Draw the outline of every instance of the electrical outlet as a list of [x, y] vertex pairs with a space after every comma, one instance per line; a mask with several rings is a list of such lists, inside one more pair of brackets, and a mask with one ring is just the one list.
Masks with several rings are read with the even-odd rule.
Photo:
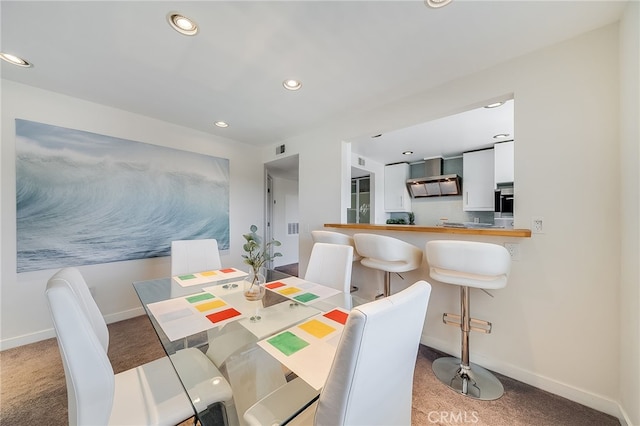
[[532, 217], [532, 224], [531, 228], [532, 233], [541, 234], [545, 233], [544, 228], [544, 218], [542, 217]]
[[517, 243], [504, 243], [504, 246], [510, 254], [512, 261], [519, 261], [520, 259], [520, 253], [519, 244]]

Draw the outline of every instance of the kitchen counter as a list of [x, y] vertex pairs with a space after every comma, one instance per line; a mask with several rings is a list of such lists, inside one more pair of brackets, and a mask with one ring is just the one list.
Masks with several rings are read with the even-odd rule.
[[453, 227], [431, 226], [385, 224], [324, 224], [324, 228], [338, 228], [358, 230], [369, 230], [373, 231], [380, 230], [425, 233], [463, 234], [468, 235], [495, 236], [508, 237], [531, 238], [531, 230], [527, 229], [482, 228], [465, 228]]

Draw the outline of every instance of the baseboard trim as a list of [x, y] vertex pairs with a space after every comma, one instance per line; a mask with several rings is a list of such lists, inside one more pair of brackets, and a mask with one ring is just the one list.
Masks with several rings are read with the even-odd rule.
[[104, 316], [106, 324], [110, 324], [116, 322], [121, 321], [143, 315], [145, 315], [145, 311], [141, 306], [136, 308], [132, 309], [107, 315]]
[[[570, 400], [615, 417], [621, 422], [622, 426], [631, 425], [628, 415], [623, 409], [618, 401], [615, 401], [605, 397], [535, 373], [510, 364], [500, 363], [486, 357], [481, 354], [470, 352], [470, 358], [481, 366], [532, 386]], [[452, 343], [422, 335], [421, 344], [452, 355], [453, 356], [458, 356], [459, 348], [451, 348]]]
[[37, 342], [55, 337], [55, 333], [52, 327], [51, 329], [42, 330], [37, 332], [14, 337], [6, 339], [0, 340], [0, 351], [2, 351], [29, 344]]
[[[42, 330], [36, 332], [10, 338], [6, 339], [0, 340], [0, 351], [9, 349], [37, 342], [55, 337], [55, 332], [53, 328]], [[106, 324], [108, 324], [132, 318], [145, 314], [144, 308], [140, 307], [111, 314], [104, 316]]]

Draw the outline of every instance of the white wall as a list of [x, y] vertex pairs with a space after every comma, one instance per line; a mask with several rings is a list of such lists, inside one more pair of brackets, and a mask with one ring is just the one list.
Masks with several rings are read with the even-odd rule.
[[[522, 261], [515, 262], [507, 288], [495, 293], [494, 299], [475, 294], [472, 303], [473, 316], [493, 321], [494, 330], [491, 336], [472, 336], [472, 357], [500, 372], [614, 415], [623, 417], [617, 402], [620, 398], [620, 329], [619, 325], [621, 230], [617, 223], [621, 207], [620, 178], [618, 25], [612, 25], [416, 95], [379, 109], [350, 115], [333, 121], [333, 125], [285, 142], [300, 154], [301, 219], [307, 229], [321, 228], [326, 222], [339, 222], [341, 208], [337, 194], [341, 185], [338, 145], [358, 135], [389, 131], [482, 105], [487, 100], [512, 94], [515, 99], [515, 130], [518, 135], [515, 164], [517, 186], [516, 227], [529, 228], [532, 216], [544, 216], [546, 233], [519, 240]], [[441, 324], [441, 312], [455, 311], [458, 297], [457, 289], [435, 283], [422, 341], [453, 353], [459, 352], [459, 331]], [[301, 273], [305, 270], [311, 244], [309, 236], [300, 234]], [[630, 292], [637, 292], [637, 270], [633, 270], [628, 286]], [[428, 276], [423, 264], [421, 272], [408, 275], [407, 282]], [[624, 167], [638, 168], [637, 155]], [[638, 260], [636, 235], [630, 250]], [[638, 312], [628, 313], [637, 324]], [[267, 158], [274, 149], [270, 147], [264, 151]], [[416, 245], [424, 242], [414, 237]], [[637, 391], [632, 389], [636, 401]]]
[[622, 405], [627, 409], [627, 424], [640, 425], [640, 314], [640, 252], [640, 175], [639, 171], [640, 151], [640, 2], [630, 2], [621, 24], [620, 52], [621, 56], [620, 81], [621, 137], [620, 163], [621, 167], [620, 179], [622, 195], [619, 221], [621, 241], [620, 324], [620, 356], [619, 360], [620, 394]]
[[[3, 349], [54, 336], [44, 296], [45, 283], [55, 270], [16, 274], [15, 154], [15, 117], [85, 131], [186, 150], [230, 159], [230, 251], [221, 253], [224, 266], [242, 267], [242, 235], [252, 223], [263, 223], [263, 164], [253, 153], [253, 147], [156, 120], [8, 81], [2, 79], [2, 140], [0, 152], [1, 194], [0, 218], [1, 282], [1, 315], [0, 342]], [[169, 257], [86, 266], [80, 268], [89, 284], [95, 287], [97, 303], [109, 322], [144, 313], [130, 283], [136, 281], [170, 275]]]

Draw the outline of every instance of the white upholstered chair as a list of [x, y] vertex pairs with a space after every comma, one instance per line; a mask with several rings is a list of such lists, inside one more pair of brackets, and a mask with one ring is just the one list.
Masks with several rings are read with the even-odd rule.
[[[329, 426], [350, 425], [411, 425], [413, 378], [417, 353], [432, 286], [424, 281], [418, 281], [410, 287], [391, 296], [356, 307], [351, 311], [338, 345], [335, 356], [325, 384], [317, 401], [292, 420], [289, 425], [325, 425]], [[287, 410], [286, 399], [282, 398], [279, 389], [259, 401], [245, 412], [244, 419], [251, 426], [281, 424], [295, 413], [296, 401]], [[284, 385], [295, 387], [300, 395], [311, 390], [294, 380]]]
[[[113, 370], [107, 355], [109, 340], [108, 328], [80, 272], [74, 268], [64, 268], [55, 274], [47, 283], [46, 294], [63, 363], [67, 385], [69, 425], [174, 425], [193, 416], [194, 412], [188, 397], [169, 359], [165, 357], [117, 374]], [[231, 391], [228, 384], [202, 352], [193, 347], [177, 354], [179, 365], [187, 365], [195, 381], [186, 387], [205, 404], [217, 402], [231, 397]], [[223, 379], [216, 385], [212, 384], [214, 378]]]
[[421, 264], [423, 256], [422, 250], [413, 245], [398, 239], [392, 237], [374, 234], [364, 233], [358, 233], [353, 236], [358, 253], [362, 256], [361, 264], [366, 267], [384, 271], [384, 289], [383, 296], [388, 297], [391, 293], [391, 273], [398, 273], [411, 271], [419, 268]]
[[511, 258], [505, 247], [495, 244], [479, 242], [447, 240], [435, 240], [426, 242], [426, 257], [429, 265], [430, 277], [444, 283], [460, 286], [460, 315], [444, 313], [443, 321], [448, 324], [459, 325], [462, 333], [460, 358], [446, 357], [436, 359], [431, 366], [438, 379], [460, 393], [476, 399], [485, 400], [495, 400], [503, 394], [503, 386], [491, 372], [469, 361], [469, 331], [479, 331], [485, 333], [491, 333], [491, 322], [470, 318], [470, 287], [486, 290], [502, 288], [506, 286], [511, 264]]
[[350, 290], [353, 256], [353, 247], [349, 245], [322, 243], [314, 243], [304, 279], [319, 284], [334, 288], [348, 294]]
[[[173, 276], [218, 269], [222, 268], [221, 260], [216, 239], [198, 239], [196, 240], [180, 240], [172, 241], [171, 248], [171, 275]], [[240, 327], [236, 325], [226, 326], [223, 330], [215, 328], [207, 331], [208, 347], [205, 355], [214, 363], [217, 368], [221, 368], [227, 358], [235, 352], [256, 341], [255, 336], [244, 327]]]
[[352, 305], [351, 292], [351, 281], [353, 258], [353, 247], [349, 245], [322, 243], [314, 243], [304, 279], [309, 281], [339, 290], [343, 293], [344, 299], [341, 306], [346, 309], [351, 309]]
[[213, 239], [200, 239], [198, 240], [180, 240], [172, 241], [171, 246], [171, 275], [173, 276], [186, 274], [190, 273], [221, 269], [222, 265], [218, 248], [217, 240]]
[[[336, 232], [331, 231], [319, 230], [315, 230], [311, 232], [314, 243], [320, 243], [335, 244], [348, 245], [353, 247], [353, 262], [358, 262], [363, 258], [359, 254], [356, 249], [354, 240], [352, 236]], [[354, 292], [358, 290], [357, 286], [352, 285], [350, 291]]]

